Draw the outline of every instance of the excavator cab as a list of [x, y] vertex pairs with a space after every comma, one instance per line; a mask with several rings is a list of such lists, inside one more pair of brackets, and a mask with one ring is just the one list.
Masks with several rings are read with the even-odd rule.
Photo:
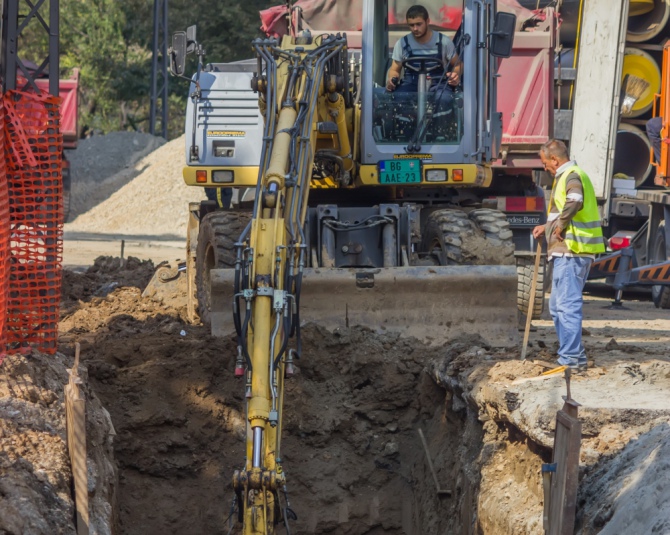
[[[503, 123], [496, 107], [496, 78], [498, 61], [493, 52], [492, 41], [496, 41], [498, 53], [504, 51], [504, 39], [511, 46], [514, 24], [508, 34], [502, 30], [502, 25], [509, 29], [509, 13], [500, 13], [504, 19], [494, 17], [494, 2], [487, 0], [468, 2], [461, 0], [428, 0], [421, 3], [429, 13], [430, 30], [439, 34], [439, 48], [453, 45], [456, 55], [463, 66], [462, 83], [455, 88], [447, 83], [447, 74], [454, 66], [444, 64], [433, 55], [413, 54], [405, 38], [410, 32], [400, 2], [381, 0], [364, 4], [362, 40], [362, 63], [373, 67], [362, 69], [362, 163], [376, 165], [386, 160], [417, 155], [417, 160], [434, 164], [482, 165], [488, 163], [498, 155]], [[392, 61], [391, 55], [398, 40], [403, 50], [403, 78], [413, 80], [409, 90], [404, 90], [405, 83], [401, 79], [397, 90], [390, 92], [386, 90], [387, 74]], [[486, 173], [484, 169], [478, 169], [480, 176]]]

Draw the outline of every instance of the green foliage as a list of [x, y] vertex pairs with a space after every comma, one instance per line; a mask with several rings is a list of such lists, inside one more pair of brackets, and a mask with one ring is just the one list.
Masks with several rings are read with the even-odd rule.
[[[60, 0], [60, 17], [61, 75], [67, 76], [73, 67], [80, 68], [80, 127], [83, 131], [94, 130], [100, 133], [126, 129], [149, 131], [154, 0]], [[258, 11], [283, 2], [264, 0], [170, 0], [168, 10], [169, 45], [173, 31], [185, 30], [189, 25], [197, 25], [197, 39], [206, 48], [206, 62], [225, 62], [252, 57], [250, 42], [260, 35]], [[183, 131], [188, 81], [168, 77], [169, 138], [180, 135]], [[19, 45], [19, 56], [39, 63], [46, 56], [47, 36], [43, 29], [32, 24], [22, 32], [23, 38]], [[196, 69], [192, 55], [189, 59], [189, 75]], [[42, 16], [48, 21], [48, 0], [42, 10]]]

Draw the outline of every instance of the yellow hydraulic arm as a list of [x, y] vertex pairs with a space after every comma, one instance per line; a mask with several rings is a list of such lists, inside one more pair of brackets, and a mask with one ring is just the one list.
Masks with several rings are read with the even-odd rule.
[[252, 222], [238, 241], [235, 280], [234, 317], [238, 338], [238, 369], [244, 368], [247, 400], [247, 429], [245, 468], [234, 472], [233, 481], [240, 521], [245, 535], [274, 535], [277, 524], [282, 523], [287, 527], [295, 515], [288, 506], [285, 477], [281, 462], [281, 431], [284, 377], [291, 372], [296, 349], [290, 347], [289, 337], [300, 329], [298, 314], [302, 273], [306, 263], [306, 241], [303, 229], [308, 206], [309, 189], [316, 148], [330, 150], [340, 158], [347, 173], [353, 167], [344, 110], [348, 88], [346, 72], [347, 56], [346, 39], [338, 35], [320, 37], [317, 43], [285, 36], [280, 46], [276, 40], [256, 40], [253, 44], [258, 60], [258, 72], [253, 82], [259, 94], [259, 104], [265, 115], [265, 132]]

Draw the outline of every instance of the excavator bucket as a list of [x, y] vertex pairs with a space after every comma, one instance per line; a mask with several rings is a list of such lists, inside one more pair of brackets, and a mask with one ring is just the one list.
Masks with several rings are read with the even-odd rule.
[[[517, 274], [514, 266], [413, 266], [407, 267], [364, 269], [320, 268], [305, 269], [300, 297], [300, 322], [313, 322], [330, 329], [358, 326], [365, 326], [379, 332], [388, 331], [398, 332], [405, 336], [413, 336], [427, 343], [440, 344], [461, 334], [480, 334], [491, 346], [508, 347], [518, 344], [517, 289]], [[224, 336], [234, 332], [232, 312], [234, 269], [211, 270], [212, 335]]]

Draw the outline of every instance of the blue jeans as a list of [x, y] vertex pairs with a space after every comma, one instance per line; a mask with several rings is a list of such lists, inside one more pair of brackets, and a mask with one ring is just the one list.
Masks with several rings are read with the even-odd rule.
[[559, 340], [558, 360], [559, 364], [570, 366], [587, 365], [587, 360], [585, 351], [582, 341], [582, 310], [583, 304], [582, 291], [593, 259], [582, 257], [554, 257], [553, 262], [553, 270], [552, 289], [549, 306]]

